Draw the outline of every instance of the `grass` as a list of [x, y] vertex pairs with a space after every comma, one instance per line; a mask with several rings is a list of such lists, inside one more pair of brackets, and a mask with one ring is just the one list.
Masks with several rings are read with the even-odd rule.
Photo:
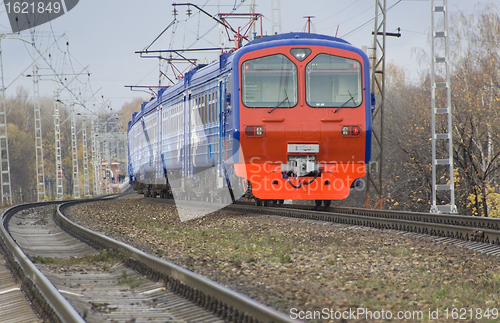
[[121, 286], [127, 285], [128, 286], [132, 289], [133, 289], [139, 286], [144, 280], [148, 279], [150, 278], [139, 277], [137, 278], [129, 277], [126, 270], [123, 270], [121, 274], [120, 278], [118, 282], [118, 285]]
[[243, 263], [251, 263], [263, 258], [267, 261], [271, 262], [290, 263], [293, 261], [291, 253], [295, 247], [293, 239], [284, 235], [270, 234], [263, 233], [256, 241], [254, 237], [248, 237], [235, 230], [229, 230], [213, 228], [206, 229], [188, 229], [184, 227], [176, 226], [167, 227], [165, 231], [157, 233], [163, 240], [175, 240], [180, 241], [190, 246], [190, 253], [195, 255], [204, 254], [211, 256], [217, 256], [223, 253], [228, 253], [232, 256], [230, 262], [238, 268]]
[[[491, 274], [486, 277], [478, 277], [474, 267], [467, 263], [462, 271], [455, 267], [461, 265], [463, 261], [460, 257], [448, 258], [448, 254], [433, 256], [433, 250], [422, 251], [396, 238], [382, 241], [373, 240], [369, 242], [344, 234], [322, 236], [312, 232], [308, 235], [300, 231], [291, 233], [279, 227], [243, 223], [239, 225], [232, 219], [223, 219], [219, 222], [165, 223], [155, 221], [136, 219], [142, 230], [153, 232], [160, 242], [169, 245], [169, 257], [179, 260], [181, 266], [187, 250], [200, 267], [207, 258], [206, 268], [214, 269], [231, 267], [252, 269], [254, 265], [259, 267], [267, 264], [276, 270], [276, 275], [291, 276], [291, 281], [304, 282], [306, 286], [325, 294], [315, 293], [308, 301], [311, 305], [332, 306], [339, 309], [360, 306], [374, 311], [382, 309], [399, 310], [423, 310], [426, 315], [428, 309], [472, 307], [497, 307], [500, 302], [500, 274]], [[120, 281], [124, 284], [135, 284], [129, 277], [123, 277]], [[161, 247], [155, 247], [157, 255], [162, 255]], [[234, 275], [242, 274], [247, 270], [236, 270]], [[324, 305], [325, 299], [337, 303]], [[432, 321], [424, 316], [423, 321]]]
[[[35, 264], [58, 265], [62, 266], [63, 265], [69, 266], [83, 264], [87, 265], [92, 264], [103, 262], [108, 262], [115, 263], [120, 261], [121, 255], [107, 250], [103, 248], [97, 255], [85, 256], [81, 257], [59, 258], [47, 257], [33, 256], [29, 256], [30, 260]], [[106, 264], [103, 266], [109, 268]]]

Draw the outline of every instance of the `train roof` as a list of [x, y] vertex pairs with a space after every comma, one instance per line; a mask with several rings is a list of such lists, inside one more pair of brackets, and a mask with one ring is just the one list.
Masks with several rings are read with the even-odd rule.
[[253, 45], [266, 42], [280, 40], [304, 39], [325, 40], [338, 42], [347, 44], [351, 44], [340, 38], [335, 37], [326, 35], [312, 33], [296, 32], [291, 32], [289, 33], [279, 34], [261, 37], [254, 40], [246, 44], [244, 47]]
[[292, 32], [288, 33], [266, 36], [256, 39], [248, 43], [238, 50], [232, 53], [224, 53], [220, 55], [219, 60], [208, 65], [199, 65], [184, 74], [184, 78], [168, 88], [159, 90], [157, 98], [153, 98], [148, 102], [144, 102], [141, 106], [141, 111], [133, 114], [132, 120], [129, 124], [129, 128], [150, 111], [156, 108], [163, 103], [181, 94], [188, 88], [197, 86], [217, 78], [221, 75], [231, 70], [232, 62], [236, 56], [238, 60], [244, 53], [254, 50], [254, 48], [261, 48], [268, 45], [265, 43], [273, 42], [275, 46], [286, 44], [293, 45], [298, 40], [305, 40], [310, 43], [322, 43], [325, 41], [338, 43], [334, 46], [356, 51], [361, 51], [354, 47], [348, 42], [340, 38], [326, 35], [300, 32]]

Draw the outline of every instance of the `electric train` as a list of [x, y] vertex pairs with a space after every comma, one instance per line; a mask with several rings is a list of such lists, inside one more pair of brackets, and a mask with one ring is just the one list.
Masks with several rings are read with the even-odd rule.
[[310, 33], [290, 33], [263, 37], [252, 41], [233, 52], [221, 54], [218, 61], [208, 65], [200, 65], [187, 72], [178, 83], [159, 92], [156, 98], [142, 104], [140, 112], [134, 114], [128, 128], [129, 162], [129, 175], [131, 186], [149, 196], [171, 197], [174, 193], [181, 197], [211, 201], [224, 200], [228, 190], [233, 201], [242, 195], [258, 204], [288, 200], [315, 200], [317, 205], [330, 205], [330, 201], [347, 198], [351, 188], [366, 175], [366, 167], [370, 159], [371, 135], [371, 100], [368, 57], [363, 51], [338, 38]]

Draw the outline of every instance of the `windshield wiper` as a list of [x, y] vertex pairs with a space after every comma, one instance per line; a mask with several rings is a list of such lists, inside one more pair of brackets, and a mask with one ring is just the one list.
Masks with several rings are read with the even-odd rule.
[[290, 106], [290, 104], [286, 90], [284, 88], [285, 98], [283, 100], [270, 110], [269, 109], [268, 113], [271, 113], [282, 104], [286, 101], [288, 101], [288, 105]]
[[334, 113], [336, 113], [339, 109], [344, 107], [348, 102], [352, 100], [354, 104], [355, 105], [356, 105], [356, 101], [355, 101], [353, 96], [352, 95], [348, 89], [348, 92], [350, 96], [350, 98], [335, 110]]

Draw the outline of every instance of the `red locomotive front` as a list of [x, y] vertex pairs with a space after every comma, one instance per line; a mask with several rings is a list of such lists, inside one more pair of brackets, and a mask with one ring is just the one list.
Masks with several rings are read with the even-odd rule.
[[237, 176], [245, 178], [250, 184], [253, 196], [265, 200], [301, 199], [308, 200], [323, 200], [327, 206], [330, 200], [344, 199], [348, 196], [354, 181], [365, 176], [367, 163], [369, 159], [370, 121], [368, 66], [366, 55], [358, 50], [351, 50], [351, 46], [343, 42], [331, 42], [320, 40], [295, 38], [282, 41], [282, 46], [266, 47], [262, 44], [254, 50], [249, 49], [238, 59], [239, 79], [239, 115], [241, 147], [239, 161], [235, 166]]

